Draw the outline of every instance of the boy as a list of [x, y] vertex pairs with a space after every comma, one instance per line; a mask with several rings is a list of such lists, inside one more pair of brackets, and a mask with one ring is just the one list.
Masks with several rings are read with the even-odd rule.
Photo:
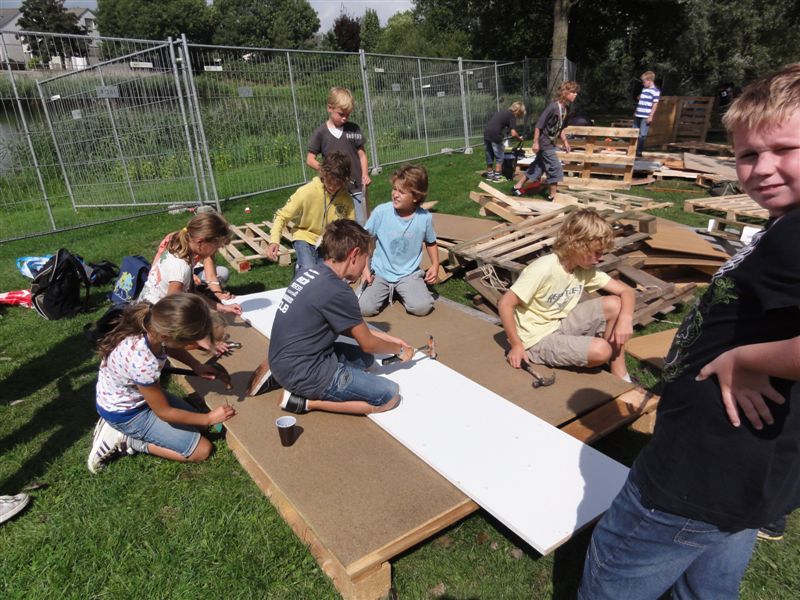
[[498, 111], [491, 118], [485, 127], [484, 134], [484, 140], [487, 168], [485, 175], [487, 179], [498, 182], [506, 180], [501, 174], [502, 164], [504, 156], [503, 140], [507, 129], [511, 137], [521, 141], [525, 138], [518, 134], [514, 127], [518, 119], [524, 117], [526, 109], [523, 103], [515, 100], [508, 109]]
[[800, 264], [797, 260], [797, 233], [800, 223], [800, 64], [796, 63], [751, 84], [731, 106], [723, 120], [733, 142], [738, 179], [749, 196], [770, 213], [767, 227], [714, 275], [707, 291], [683, 321], [665, 363], [663, 389], [654, 434], [633, 465], [627, 482], [593, 533], [579, 594], [579, 598], [656, 598], [671, 588], [675, 598], [737, 599], [740, 581], [749, 561], [758, 528], [773, 522], [800, 505], [800, 388], [790, 382], [800, 380]]
[[535, 160], [515, 184], [512, 193], [516, 196], [524, 195], [521, 189], [529, 178], [537, 182], [544, 172], [547, 176], [546, 182], [549, 186], [547, 200], [554, 200], [559, 182], [563, 180], [563, 172], [561, 162], [557, 155], [554, 141], [557, 136], [561, 139], [565, 150], [570, 153], [571, 148], [564, 132], [564, 123], [566, 119], [569, 107], [575, 100], [580, 89], [580, 85], [573, 81], [565, 81], [559, 87], [558, 98], [549, 104], [541, 114], [538, 119], [535, 126], [532, 150], [536, 155]]
[[638, 99], [638, 103], [634, 113], [633, 126], [639, 130], [639, 136], [636, 151], [636, 156], [641, 157], [645, 141], [658, 106], [660, 95], [660, 90], [654, 85], [655, 73], [652, 71], [646, 71], [641, 76], [643, 87]]
[[350, 158], [352, 179], [348, 182], [348, 190], [351, 195], [355, 207], [356, 219], [361, 225], [365, 224], [368, 214], [366, 188], [371, 182], [369, 175], [367, 157], [364, 147], [364, 135], [357, 124], [347, 121], [354, 107], [354, 99], [349, 89], [334, 86], [329, 92], [327, 100], [327, 110], [330, 118], [313, 132], [308, 143], [307, 163], [312, 169], [320, 170], [320, 163], [317, 159], [317, 155], [327, 156], [335, 150]]
[[[405, 165], [394, 173], [391, 180], [393, 186], [391, 203], [382, 204], [375, 209], [365, 227], [377, 240], [371, 263], [366, 265], [361, 279], [366, 286], [358, 300], [362, 315], [371, 316], [378, 314], [396, 291], [408, 313], [418, 316], [425, 316], [433, 310], [434, 297], [426, 284], [434, 285], [438, 280], [439, 254], [431, 214], [420, 206], [427, 194], [428, 186], [427, 172], [423, 166]], [[431, 265], [424, 273], [419, 267], [424, 247], [430, 259]]]
[[[507, 360], [513, 368], [520, 368], [523, 361], [543, 364], [553, 367], [564, 366], [595, 367], [609, 362], [613, 374], [629, 382], [623, 347], [632, 334], [632, 318], [635, 299], [633, 290], [625, 284], [594, 268], [605, 252], [613, 247], [613, 232], [607, 222], [592, 209], [579, 209], [566, 218], [557, 235], [551, 254], [539, 258], [524, 269], [515, 283], [503, 296], [498, 305], [498, 312], [510, 344]], [[591, 292], [599, 289], [606, 291], [609, 295], [578, 304], [583, 291]]]
[[[353, 220], [340, 220], [329, 224], [324, 232], [321, 249], [324, 262], [302, 271], [287, 290], [278, 308], [270, 339], [268, 362], [261, 365], [253, 378], [271, 371], [273, 378], [286, 389], [280, 408], [299, 414], [314, 410], [351, 414], [366, 414], [391, 410], [400, 400], [397, 383], [364, 371], [375, 362], [371, 353], [397, 354], [403, 361], [411, 360], [414, 351], [405, 341], [368, 327], [361, 316], [356, 297], [350, 286], [361, 274], [369, 256], [371, 236]], [[340, 334], [355, 338], [358, 346], [334, 342]]]
[[320, 237], [326, 225], [334, 220], [346, 218], [352, 219], [355, 213], [352, 199], [345, 189], [350, 176], [350, 161], [346, 156], [338, 152], [331, 152], [320, 167], [320, 176], [296, 190], [284, 207], [275, 213], [267, 255], [273, 261], [277, 259], [282, 230], [288, 222], [294, 220], [297, 226], [293, 234], [293, 246], [296, 257], [295, 274], [320, 262], [317, 248]]

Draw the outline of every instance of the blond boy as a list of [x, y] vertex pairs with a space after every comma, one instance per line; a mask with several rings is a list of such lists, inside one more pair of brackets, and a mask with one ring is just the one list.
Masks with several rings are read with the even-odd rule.
[[643, 87], [640, 93], [634, 115], [633, 126], [639, 130], [639, 135], [636, 152], [636, 156], [641, 157], [647, 135], [657, 110], [661, 92], [655, 85], [655, 73], [652, 71], [646, 71], [641, 76]]
[[367, 202], [366, 190], [371, 181], [369, 174], [367, 156], [364, 148], [365, 142], [364, 136], [358, 125], [348, 121], [355, 105], [351, 91], [341, 87], [332, 87], [329, 92], [327, 102], [328, 120], [313, 132], [308, 142], [307, 164], [313, 169], [320, 170], [319, 155], [326, 156], [335, 151], [339, 152], [349, 157], [351, 164], [351, 176], [347, 188], [353, 199], [357, 220], [363, 227], [369, 213]]
[[501, 174], [502, 164], [504, 157], [504, 150], [503, 141], [506, 134], [521, 141], [525, 138], [517, 132], [515, 127], [518, 120], [526, 115], [526, 109], [523, 103], [519, 101], [515, 101], [506, 109], [501, 110], [494, 114], [485, 126], [484, 135], [484, 141], [487, 169], [485, 175], [487, 179], [494, 181], [505, 181]]
[[[507, 359], [512, 368], [520, 368], [523, 361], [557, 367], [568, 366], [595, 367], [609, 362], [611, 373], [630, 382], [625, 363], [623, 347], [632, 334], [632, 319], [635, 297], [630, 287], [595, 268], [604, 253], [613, 247], [613, 232], [605, 220], [592, 209], [580, 209], [570, 214], [564, 222], [553, 245], [553, 253], [539, 258], [524, 269], [515, 283], [499, 302], [498, 311], [510, 345]], [[608, 295], [579, 304], [582, 293], [603, 289]]]
[[627, 482], [593, 533], [579, 593], [579, 599], [656, 598], [669, 591], [673, 598], [735, 599], [752, 552], [757, 529], [774, 522], [800, 505], [800, 397], [797, 382], [800, 376], [800, 264], [797, 258], [797, 234], [800, 222], [800, 64], [793, 64], [748, 86], [723, 117], [734, 146], [738, 179], [749, 196], [770, 213], [766, 228], [714, 275], [708, 289], [683, 321], [665, 362], [663, 391], [654, 434], [633, 465]]

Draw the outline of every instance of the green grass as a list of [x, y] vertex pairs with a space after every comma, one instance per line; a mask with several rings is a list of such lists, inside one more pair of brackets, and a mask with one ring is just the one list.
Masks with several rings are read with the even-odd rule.
[[[95, 477], [84, 466], [96, 417], [93, 405], [97, 361], [82, 336], [82, 328], [104, 312], [103, 289], [92, 292], [93, 312], [68, 320], [46, 322], [31, 310], [0, 306], [0, 493], [9, 494], [34, 485], [32, 505], [23, 514], [0, 527], [0, 597], [13, 599], [66, 598], [222, 598], [315, 599], [336, 597], [336, 591], [311, 556], [236, 461], [222, 438], [216, 442], [217, 452], [203, 465], [182, 465], [141, 456], [119, 460]], [[573, 598], [589, 537], [586, 531], [551, 555], [542, 558], [482, 510], [393, 560], [393, 583], [401, 598], [424, 599], [443, 589], [446, 598], [517, 599]], [[164, 214], [0, 245], [0, 290], [20, 289], [30, 285], [14, 268], [17, 256], [43, 254], [64, 246], [92, 261], [108, 259], [118, 262], [125, 253], [152, 256], [163, 235], [184, 225], [188, 214]], [[800, 587], [800, 522], [794, 518], [784, 542], [760, 544], [745, 580], [742, 598], [749, 600], [795, 598]], [[478, 152], [472, 155], [445, 155], [425, 161], [431, 180], [430, 199], [440, 201], [436, 210], [475, 217], [478, 207], [466, 196], [476, 185], [484, 157]], [[225, 204], [225, 214], [233, 223], [269, 219], [288, 196], [289, 190]], [[259, 263], [250, 272], [232, 277], [231, 290], [242, 294], [286, 285], [291, 269]], [[646, 442], [646, 436], [625, 430], [603, 439], [597, 447], [628, 465]], [[686, 223], [698, 218], [680, 209], [688, 194], [652, 194], [678, 203], [660, 214]], [[462, 280], [454, 278], [438, 288], [444, 296], [466, 304], [472, 293]], [[376, 177], [369, 196], [373, 205], [389, 199], [391, 167]], [[647, 328], [647, 332], [669, 325], [662, 323]], [[640, 187], [632, 193], [650, 194]]]

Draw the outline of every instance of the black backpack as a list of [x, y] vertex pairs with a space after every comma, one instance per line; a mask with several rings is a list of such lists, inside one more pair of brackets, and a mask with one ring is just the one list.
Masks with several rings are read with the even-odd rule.
[[[55, 320], [65, 317], [71, 317], [80, 312], [88, 309], [89, 291], [89, 281], [82, 262], [67, 250], [62, 248], [46, 262], [33, 280], [31, 287], [32, 305], [40, 315], [49, 320]], [[85, 287], [85, 296], [81, 302], [81, 286]]]

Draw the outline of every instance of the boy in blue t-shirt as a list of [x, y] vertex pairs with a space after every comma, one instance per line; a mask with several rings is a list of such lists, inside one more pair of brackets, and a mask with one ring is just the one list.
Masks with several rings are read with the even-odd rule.
[[[358, 299], [362, 315], [371, 316], [378, 314], [395, 293], [399, 296], [407, 312], [421, 317], [432, 311], [434, 299], [426, 284], [434, 284], [438, 281], [439, 256], [431, 214], [420, 206], [427, 194], [428, 176], [424, 167], [415, 165], [405, 165], [393, 174], [391, 181], [393, 186], [391, 203], [385, 203], [375, 208], [365, 227], [377, 240], [371, 263], [366, 265], [362, 278], [366, 286]], [[426, 271], [422, 271], [419, 267], [424, 247], [432, 264]]]

